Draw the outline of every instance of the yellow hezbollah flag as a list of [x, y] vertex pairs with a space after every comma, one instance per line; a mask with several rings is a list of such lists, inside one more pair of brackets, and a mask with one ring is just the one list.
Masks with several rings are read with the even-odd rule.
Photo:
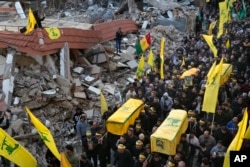
[[144, 69], [144, 56], [142, 55], [139, 62], [136, 73], [136, 78], [138, 79], [142, 77]]
[[181, 67], [185, 66], [185, 57], [183, 55], [182, 60]]
[[161, 59], [160, 64], [161, 62], [160, 67], [160, 75], [161, 79], [164, 79], [164, 53], [165, 39], [163, 36], [161, 40], [160, 56], [160, 61]]
[[171, 111], [168, 116], [157, 129], [150, 137], [151, 145], [151, 151], [153, 152], [157, 152], [170, 155], [175, 155], [176, 153], [176, 148], [178, 143], [179, 143], [182, 133], [186, 133], [185, 132], [188, 126], [188, 122], [187, 113], [185, 110], [171, 110]]
[[250, 139], [250, 122], [249, 120], [249, 124], [244, 136], [244, 139]]
[[216, 61], [214, 61], [214, 62], [210, 68], [207, 74], [207, 83], [206, 83], [207, 85], [208, 81], [210, 81], [212, 77], [211, 77], [214, 71], [215, 71], [216, 65]]
[[35, 158], [21, 145], [10, 136], [1, 128], [0, 129], [0, 145], [1, 143], [0, 155], [4, 157], [17, 165], [21, 167], [35, 167], [37, 166], [37, 162]]
[[229, 11], [228, 13], [227, 3], [225, 0], [224, 2], [220, 2], [219, 5], [219, 10], [220, 8], [219, 15], [220, 13], [219, 18], [219, 30], [217, 35], [217, 39], [218, 38], [222, 37], [220, 36], [223, 35], [224, 27], [224, 22], [225, 24], [228, 20], [228, 15]]
[[101, 113], [103, 116], [104, 112], [106, 112], [108, 110], [108, 106], [105, 98], [101, 90], [100, 92], [100, 97], [101, 109]]
[[51, 134], [48, 128], [41, 123], [32, 113], [28, 107], [25, 107], [26, 111], [28, 114], [33, 124], [37, 130], [41, 138], [46, 145], [58, 160], [60, 160], [61, 159], [60, 154], [58, 151], [52, 135]]
[[217, 21], [216, 19], [215, 21], [211, 22], [209, 26], [208, 33], [208, 35], [212, 35], [212, 30], [215, 28]]
[[214, 113], [215, 111], [216, 106], [218, 97], [218, 93], [220, 85], [221, 72], [222, 70], [223, 58], [222, 58], [217, 69], [213, 72], [211, 77], [207, 82], [204, 97], [203, 101], [202, 110], [207, 112]]
[[217, 58], [217, 53], [218, 53], [217, 49], [213, 43], [213, 35], [206, 35], [204, 34], [202, 35], [205, 40], [212, 51], [215, 58], [216, 56]]
[[230, 40], [229, 39], [227, 40], [225, 45], [227, 49], [230, 48]]
[[150, 65], [153, 70], [154, 64], [154, 56], [151, 48], [150, 50], [147, 63], [148, 63], [149, 67]]
[[51, 27], [49, 28], [45, 28], [46, 32], [47, 31], [49, 38], [53, 40], [53, 39], [57, 39], [60, 38], [61, 34], [60, 30], [56, 27]]
[[61, 158], [60, 167], [71, 167], [71, 165], [64, 153], [64, 152], [59, 153], [61, 154]]
[[243, 138], [246, 130], [248, 119], [248, 112], [246, 107], [245, 109], [242, 120], [238, 123], [238, 130], [234, 138], [230, 144], [227, 150], [224, 160], [223, 167], [229, 167], [230, 165], [230, 151], [239, 151], [241, 148], [243, 142]]
[[37, 23], [33, 13], [30, 7], [28, 15], [28, 23], [25, 34], [27, 34], [34, 30], [34, 28]]

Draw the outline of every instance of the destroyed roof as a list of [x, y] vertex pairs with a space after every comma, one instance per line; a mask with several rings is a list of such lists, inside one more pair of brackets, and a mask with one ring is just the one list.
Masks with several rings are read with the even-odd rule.
[[[48, 36], [47, 32], [43, 29], [36, 29], [30, 34], [25, 35], [20, 33], [21, 32], [16, 32], [0, 31], [0, 48], [14, 47], [17, 51], [34, 55], [38, 55], [42, 56], [55, 53], [59, 51], [63, 47], [65, 42], [69, 42], [68, 43], [69, 48], [74, 49], [86, 49], [96, 45], [96, 44], [104, 42], [115, 38], [115, 33], [118, 27], [122, 27], [123, 32], [128, 33], [126, 32], [136, 31], [137, 27], [133, 21], [125, 19], [116, 20], [104, 23], [97, 24], [93, 25], [93, 30], [84, 30], [76, 28], [60, 28], [61, 34], [62, 34], [59, 39], [51, 40]], [[44, 40], [44, 45], [39, 44], [39, 37], [41, 34]]]
[[[93, 25], [92, 30], [86, 30], [75, 28], [59, 28], [61, 33], [61, 37], [57, 39], [50, 39], [46, 30], [44, 29], [36, 29], [28, 35], [18, 32], [0, 31], [0, 48], [6, 48], [11, 47], [15, 48], [18, 52], [27, 53], [33, 55], [44, 56], [50, 54], [57, 53], [64, 45], [66, 41], [70, 49], [86, 49], [94, 46], [97, 44], [102, 43], [115, 38], [115, 33], [120, 26], [124, 33], [135, 31], [138, 29], [133, 20], [121, 19]], [[39, 38], [43, 38], [45, 44], [39, 44]]]

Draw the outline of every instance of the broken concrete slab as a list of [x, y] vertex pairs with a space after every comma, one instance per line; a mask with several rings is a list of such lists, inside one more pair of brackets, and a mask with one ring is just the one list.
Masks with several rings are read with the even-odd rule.
[[127, 61], [127, 66], [128, 64], [129, 68], [133, 69], [137, 68], [138, 64], [136, 60], [132, 60], [128, 62]]
[[84, 72], [84, 68], [82, 67], [77, 67], [73, 68], [73, 71], [79, 74], [82, 74]]
[[106, 55], [103, 53], [98, 53], [100, 54], [95, 54], [92, 59], [92, 62], [90, 63], [95, 64], [99, 64], [107, 61]]
[[100, 93], [100, 89], [97, 88], [92, 86], [90, 86], [89, 85], [88, 90], [96, 94], [97, 95], [101, 94]]
[[74, 92], [74, 97], [79, 98], [86, 99], [86, 95], [85, 92]]
[[91, 68], [90, 74], [99, 74], [101, 71], [101, 67], [100, 67], [96, 65], [92, 65], [88, 66]]

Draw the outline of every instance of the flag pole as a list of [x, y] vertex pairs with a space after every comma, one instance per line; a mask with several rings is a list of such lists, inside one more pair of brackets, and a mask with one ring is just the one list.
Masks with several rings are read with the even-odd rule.
[[210, 135], [212, 135], [212, 130], [214, 123], [215, 113], [213, 113], [212, 122], [211, 126], [211, 130]]

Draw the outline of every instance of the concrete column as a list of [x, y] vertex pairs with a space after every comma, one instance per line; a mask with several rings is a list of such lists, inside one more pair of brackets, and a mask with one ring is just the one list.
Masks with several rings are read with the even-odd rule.
[[65, 78], [69, 80], [70, 80], [70, 61], [69, 50], [68, 43], [66, 42], [60, 52], [60, 75]]
[[5, 102], [8, 106], [11, 105], [12, 100], [12, 96], [14, 87], [14, 76], [15, 62], [15, 58], [16, 50], [12, 48], [8, 48], [7, 52], [6, 61], [3, 77], [3, 81], [2, 88], [3, 91], [5, 96], [4, 100]]

